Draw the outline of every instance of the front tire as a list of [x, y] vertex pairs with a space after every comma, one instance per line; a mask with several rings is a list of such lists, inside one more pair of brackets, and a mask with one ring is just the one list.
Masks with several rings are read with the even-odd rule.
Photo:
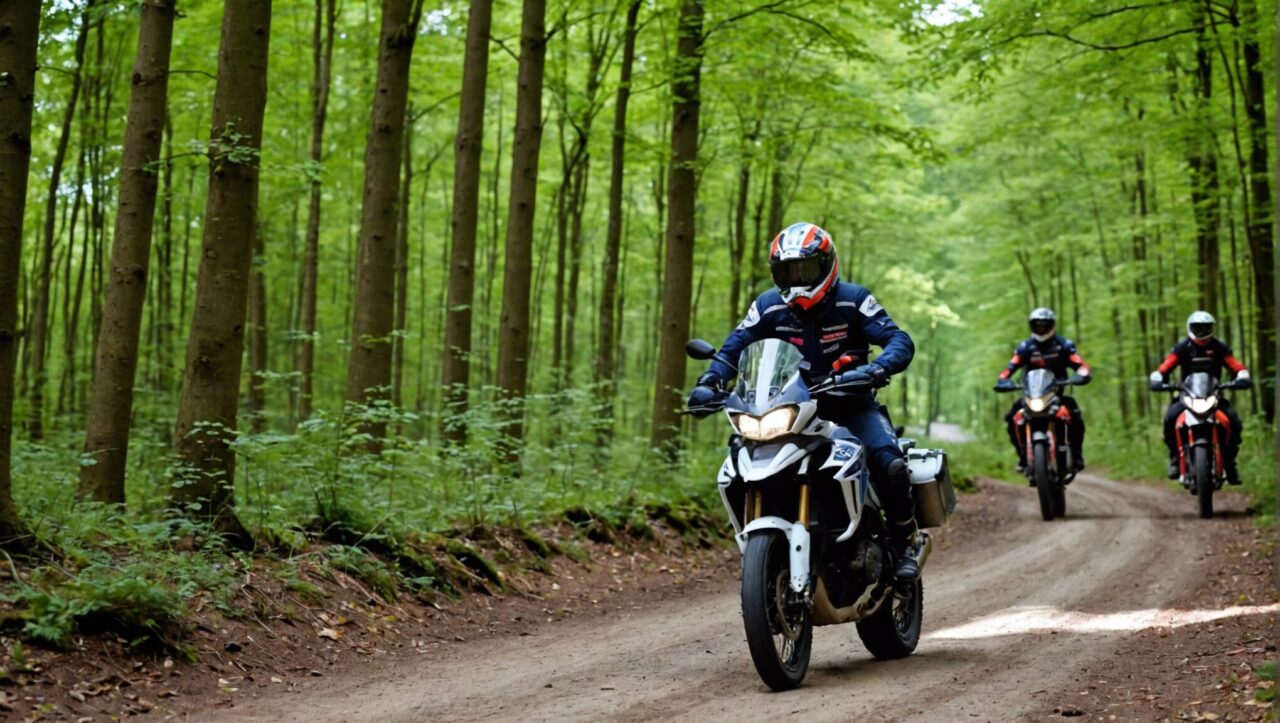
[[790, 576], [788, 542], [780, 533], [755, 534], [750, 538], [743, 559], [741, 602], [747, 642], [755, 668], [766, 685], [776, 691], [794, 689], [804, 680], [810, 660], [812, 641], [812, 623], [808, 607], [790, 589], [788, 582]]
[[1033, 480], [1037, 490], [1041, 514], [1044, 521], [1052, 521], [1055, 516], [1055, 509], [1048, 459], [1048, 449], [1046, 443], [1038, 443], [1033, 446]]
[[1214, 491], [1212, 458], [1211, 449], [1206, 446], [1193, 447], [1192, 456], [1199, 507], [1199, 517], [1203, 519], [1209, 519], [1213, 517], [1213, 497]]
[[873, 615], [856, 623], [857, 632], [864, 645], [873, 656], [879, 659], [897, 659], [910, 655], [917, 647], [922, 627], [923, 599], [923, 579], [917, 578], [905, 591], [895, 590], [889, 600], [885, 601]]

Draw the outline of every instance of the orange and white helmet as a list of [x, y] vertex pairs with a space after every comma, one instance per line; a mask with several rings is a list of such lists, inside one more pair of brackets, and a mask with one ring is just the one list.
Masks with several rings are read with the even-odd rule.
[[801, 222], [789, 226], [776, 236], [771, 245], [769, 261], [772, 278], [783, 299], [794, 311], [801, 312], [808, 311], [821, 303], [838, 281], [839, 267], [836, 250], [831, 236], [817, 225]]

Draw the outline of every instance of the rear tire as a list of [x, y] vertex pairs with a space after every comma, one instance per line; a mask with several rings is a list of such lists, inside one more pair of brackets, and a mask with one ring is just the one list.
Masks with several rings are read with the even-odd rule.
[[897, 659], [910, 655], [917, 647], [922, 627], [923, 599], [923, 583], [918, 577], [908, 588], [905, 595], [896, 589], [873, 615], [856, 623], [857, 632], [864, 645], [876, 659]]
[[1199, 517], [1203, 519], [1209, 519], [1213, 517], [1213, 497], [1214, 491], [1212, 456], [1212, 450], [1206, 446], [1198, 446], [1192, 448], [1192, 458], [1195, 477], [1195, 488], [1197, 492], [1199, 505]]
[[812, 641], [812, 622], [808, 608], [802, 602], [792, 603], [793, 594], [789, 586], [789, 542], [777, 531], [753, 535], [749, 540], [743, 559], [741, 600], [746, 638], [755, 668], [766, 685], [776, 691], [793, 689], [803, 681], [809, 665]]
[[1040, 443], [1033, 446], [1033, 460], [1032, 464], [1033, 478], [1037, 491], [1041, 513], [1044, 521], [1053, 521], [1055, 514], [1050, 478], [1048, 460], [1048, 449], [1046, 443]]

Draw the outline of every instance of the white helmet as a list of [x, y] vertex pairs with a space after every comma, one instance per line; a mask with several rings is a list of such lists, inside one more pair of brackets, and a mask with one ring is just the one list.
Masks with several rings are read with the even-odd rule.
[[1054, 336], [1056, 324], [1056, 316], [1052, 310], [1044, 307], [1040, 307], [1035, 309], [1030, 313], [1028, 322], [1033, 335], [1038, 341], [1046, 341]]
[[1193, 342], [1204, 342], [1213, 338], [1215, 330], [1215, 319], [1209, 312], [1202, 310], [1197, 310], [1190, 315], [1187, 320], [1186, 325], [1188, 336]]

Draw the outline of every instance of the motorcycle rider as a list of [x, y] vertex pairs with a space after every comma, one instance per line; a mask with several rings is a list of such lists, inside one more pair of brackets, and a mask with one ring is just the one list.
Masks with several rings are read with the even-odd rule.
[[[746, 346], [768, 337], [784, 340], [798, 347], [815, 375], [852, 368], [857, 378], [871, 382], [875, 388], [886, 386], [891, 375], [904, 371], [914, 356], [914, 345], [908, 334], [897, 326], [869, 290], [857, 284], [840, 281], [836, 248], [830, 234], [813, 224], [801, 222], [787, 227], [772, 240], [769, 259], [770, 271], [776, 287], [765, 292], [752, 303], [743, 320], [721, 345], [721, 356], [735, 360]], [[869, 462], [885, 512], [896, 564], [895, 575], [901, 581], [915, 580], [920, 574], [920, 552], [908, 468], [886, 409], [876, 401], [873, 391], [825, 394], [818, 399], [818, 416], [844, 426], [866, 446]], [[689, 408], [708, 406], [720, 396], [720, 391], [735, 373], [718, 359], [699, 377], [689, 399]], [[874, 362], [869, 359], [871, 343], [883, 349]]]
[[[998, 389], [1014, 389], [1012, 375], [1022, 368], [1043, 368], [1051, 370], [1057, 379], [1067, 378], [1069, 371], [1074, 371], [1073, 382], [1083, 385], [1091, 381], [1091, 370], [1071, 340], [1056, 334], [1056, 316], [1050, 308], [1038, 307], [1030, 313], [1028, 321], [1032, 336], [1018, 344], [1009, 363], [1000, 374], [996, 385]], [[1068, 434], [1076, 472], [1086, 467], [1082, 451], [1086, 428], [1081, 410], [1073, 397], [1062, 394], [1060, 401], [1069, 411]], [[1024, 400], [1019, 396], [1005, 417], [1009, 438], [1018, 456], [1018, 472], [1025, 472], [1027, 463], [1025, 446], [1018, 434], [1016, 419], [1024, 406]]]
[[[1176, 344], [1157, 369], [1150, 374], [1150, 387], [1159, 389], [1168, 374], [1175, 368], [1180, 368], [1184, 377], [1194, 373], [1203, 372], [1220, 381], [1224, 367], [1232, 372], [1240, 388], [1248, 388], [1252, 384], [1249, 370], [1233, 354], [1229, 346], [1215, 337], [1215, 319], [1208, 311], [1197, 310], [1189, 316], [1186, 323], [1187, 337]], [[1218, 407], [1228, 418], [1230, 432], [1223, 451], [1223, 464], [1229, 484], [1240, 484], [1236, 460], [1241, 444], [1243, 425], [1238, 413], [1225, 398], [1219, 397]], [[1178, 479], [1180, 472], [1175, 424], [1178, 417], [1186, 409], [1178, 396], [1169, 406], [1163, 419], [1163, 435], [1170, 459], [1168, 473], [1169, 479]]]

